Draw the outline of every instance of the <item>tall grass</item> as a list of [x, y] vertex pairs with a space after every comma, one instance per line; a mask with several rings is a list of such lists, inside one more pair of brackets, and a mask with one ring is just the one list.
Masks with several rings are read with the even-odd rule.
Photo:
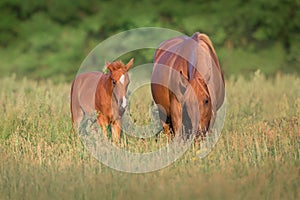
[[[142, 174], [130, 174], [116, 171], [105, 166], [92, 157], [81, 142], [77, 134], [72, 131], [70, 119], [69, 104], [69, 96], [70, 84], [55, 84], [50, 81], [33, 81], [25, 79], [17, 80], [14, 76], [0, 79], [0, 176], [0, 199], [167, 199], [262, 199], [298, 199], [300, 195], [300, 102], [299, 77], [279, 74], [270, 80], [257, 72], [248, 79], [241, 77], [228, 79], [226, 83], [227, 95], [227, 112], [225, 124], [219, 141], [211, 153], [205, 159], [199, 159], [193, 146], [181, 158], [171, 165], [158, 171]], [[135, 149], [143, 149], [145, 145], [143, 141], [137, 141]], [[145, 113], [133, 113], [137, 117]]]

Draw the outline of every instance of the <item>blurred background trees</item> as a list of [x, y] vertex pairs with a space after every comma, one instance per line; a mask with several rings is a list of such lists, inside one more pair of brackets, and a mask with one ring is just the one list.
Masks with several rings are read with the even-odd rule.
[[[115, 34], [129, 29], [143, 27], [161, 27], [170, 28], [190, 35], [197, 31], [205, 33], [209, 35], [214, 44], [226, 76], [234, 74], [247, 74], [258, 69], [271, 76], [278, 72], [300, 73], [300, 0], [233, 0], [229, 1], [221, 0], [168, 0], [164, 1], [158, 0], [132, 0], [122, 1], [112, 0], [92, 1], [80, 0], [0, 0], [0, 75], [4, 76], [15, 73], [19, 76], [26, 76], [37, 79], [52, 78], [58, 81], [69, 81], [73, 79], [81, 63], [86, 56], [98, 43]], [[153, 51], [138, 54], [136, 59], [145, 62], [152, 62]]]

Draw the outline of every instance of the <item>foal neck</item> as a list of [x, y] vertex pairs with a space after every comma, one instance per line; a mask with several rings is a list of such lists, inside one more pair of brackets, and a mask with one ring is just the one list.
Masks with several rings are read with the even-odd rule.
[[[102, 79], [103, 82], [101, 83], [103, 84], [105, 89], [107, 93], [112, 94], [114, 88], [113, 85], [113, 79], [112, 79], [110, 74], [103, 74]], [[99, 84], [101, 84], [100, 82]]]

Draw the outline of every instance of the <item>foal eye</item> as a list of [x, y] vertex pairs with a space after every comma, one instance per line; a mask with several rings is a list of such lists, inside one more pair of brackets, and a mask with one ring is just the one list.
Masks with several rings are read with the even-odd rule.
[[204, 104], [207, 105], [209, 103], [209, 99], [208, 98], [204, 100]]
[[114, 80], [112, 80], [113, 85], [116, 85], [116, 81]]

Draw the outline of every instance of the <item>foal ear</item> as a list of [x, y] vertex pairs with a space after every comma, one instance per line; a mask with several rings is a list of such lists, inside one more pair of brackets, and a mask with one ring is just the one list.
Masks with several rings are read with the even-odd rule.
[[109, 61], [105, 60], [105, 66], [109, 66], [111, 63]]
[[125, 65], [126, 71], [128, 71], [133, 64], [134, 60], [134, 58], [130, 58], [132, 59]]
[[109, 61], [105, 61], [105, 65], [107, 69], [108, 68], [111, 73], [113, 70], [113, 68], [110, 62]]
[[112, 65], [108, 65], [107, 68], [108, 68], [110, 72], [114, 71]]

